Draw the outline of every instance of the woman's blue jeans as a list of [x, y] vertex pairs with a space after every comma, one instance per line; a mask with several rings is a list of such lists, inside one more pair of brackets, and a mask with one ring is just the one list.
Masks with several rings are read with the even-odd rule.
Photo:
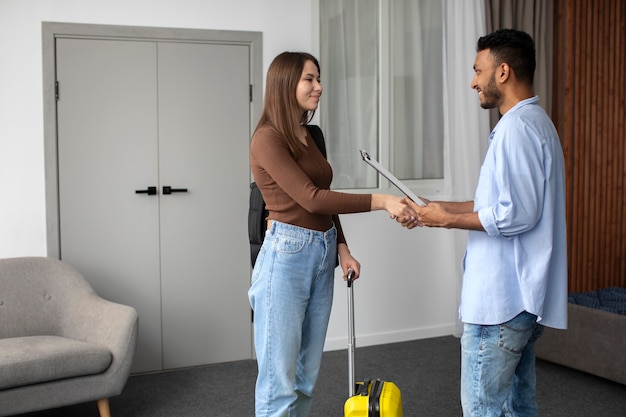
[[258, 369], [255, 397], [256, 417], [303, 417], [308, 416], [312, 401], [312, 394], [319, 372], [333, 298], [333, 282], [336, 253], [336, 231], [334, 227], [325, 232], [315, 231], [274, 221], [267, 232], [253, 271], [251, 287], [248, 294], [254, 313], [254, 332]]
[[461, 342], [461, 400], [464, 417], [537, 417], [535, 362], [534, 345], [543, 332], [543, 326], [536, 323], [537, 317], [524, 311], [510, 321], [497, 325], [483, 325], [465, 324]]

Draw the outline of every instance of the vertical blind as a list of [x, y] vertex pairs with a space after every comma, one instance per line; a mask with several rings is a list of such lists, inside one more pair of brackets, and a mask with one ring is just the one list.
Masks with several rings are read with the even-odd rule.
[[569, 292], [589, 291], [612, 286], [626, 287], [626, 199], [625, 195], [626, 159], [625, 101], [626, 93], [626, 1], [620, 0], [555, 0], [553, 103], [552, 115], [562, 141], [566, 160], [568, 256], [570, 279]]

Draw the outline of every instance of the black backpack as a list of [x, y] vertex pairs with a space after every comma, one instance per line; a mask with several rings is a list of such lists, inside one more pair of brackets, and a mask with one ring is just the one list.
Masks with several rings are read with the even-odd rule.
[[[261, 193], [255, 182], [250, 183], [250, 193], [248, 219], [248, 230], [250, 246], [251, 263], [253, 267], [263, 242], [266, 230], [268, 213]], [[312, 135], [315, 142], [324, 157], [326, 157], [326, 149], [323, 134], [318, 125], [306, 125]]]

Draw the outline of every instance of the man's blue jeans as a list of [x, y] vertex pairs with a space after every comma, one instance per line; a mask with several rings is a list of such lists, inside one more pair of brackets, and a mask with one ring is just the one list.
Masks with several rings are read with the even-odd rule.
[[536, 323], [537, 317], [524, 311], [510, 321], [497, 325], [483, 325], [465, 324], [461, 342], [461, 400], [464, 417], [537, 417], [535, 362], [534, 345], [543, 332], [543, 326]]
[[268, 231], [254, 267], [251, 287], [248, 294], [254, 313], [254, 332], [258, 369], [255, 397], [256, 417], [303, 417], [308, 416], [312, 401], [312, 394], [319, 372], [332, 303], [334, 285], [333, 281], [336, 255], [336, 231], [334, 227], [323, 233], [274, 221]]

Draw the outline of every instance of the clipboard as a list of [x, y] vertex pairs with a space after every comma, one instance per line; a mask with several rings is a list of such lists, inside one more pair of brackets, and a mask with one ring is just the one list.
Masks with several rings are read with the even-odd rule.
[[368, 153], [364, 150], [360, 150], [360, 153], [363, 160], [364, 161], [375, 169], [388, 180], [404, 194], [413, 201], [417, 204], [421, 206], [425, 206], [427, 205], [405, 185], [390, 172], [377, 161], [371, 158]]

